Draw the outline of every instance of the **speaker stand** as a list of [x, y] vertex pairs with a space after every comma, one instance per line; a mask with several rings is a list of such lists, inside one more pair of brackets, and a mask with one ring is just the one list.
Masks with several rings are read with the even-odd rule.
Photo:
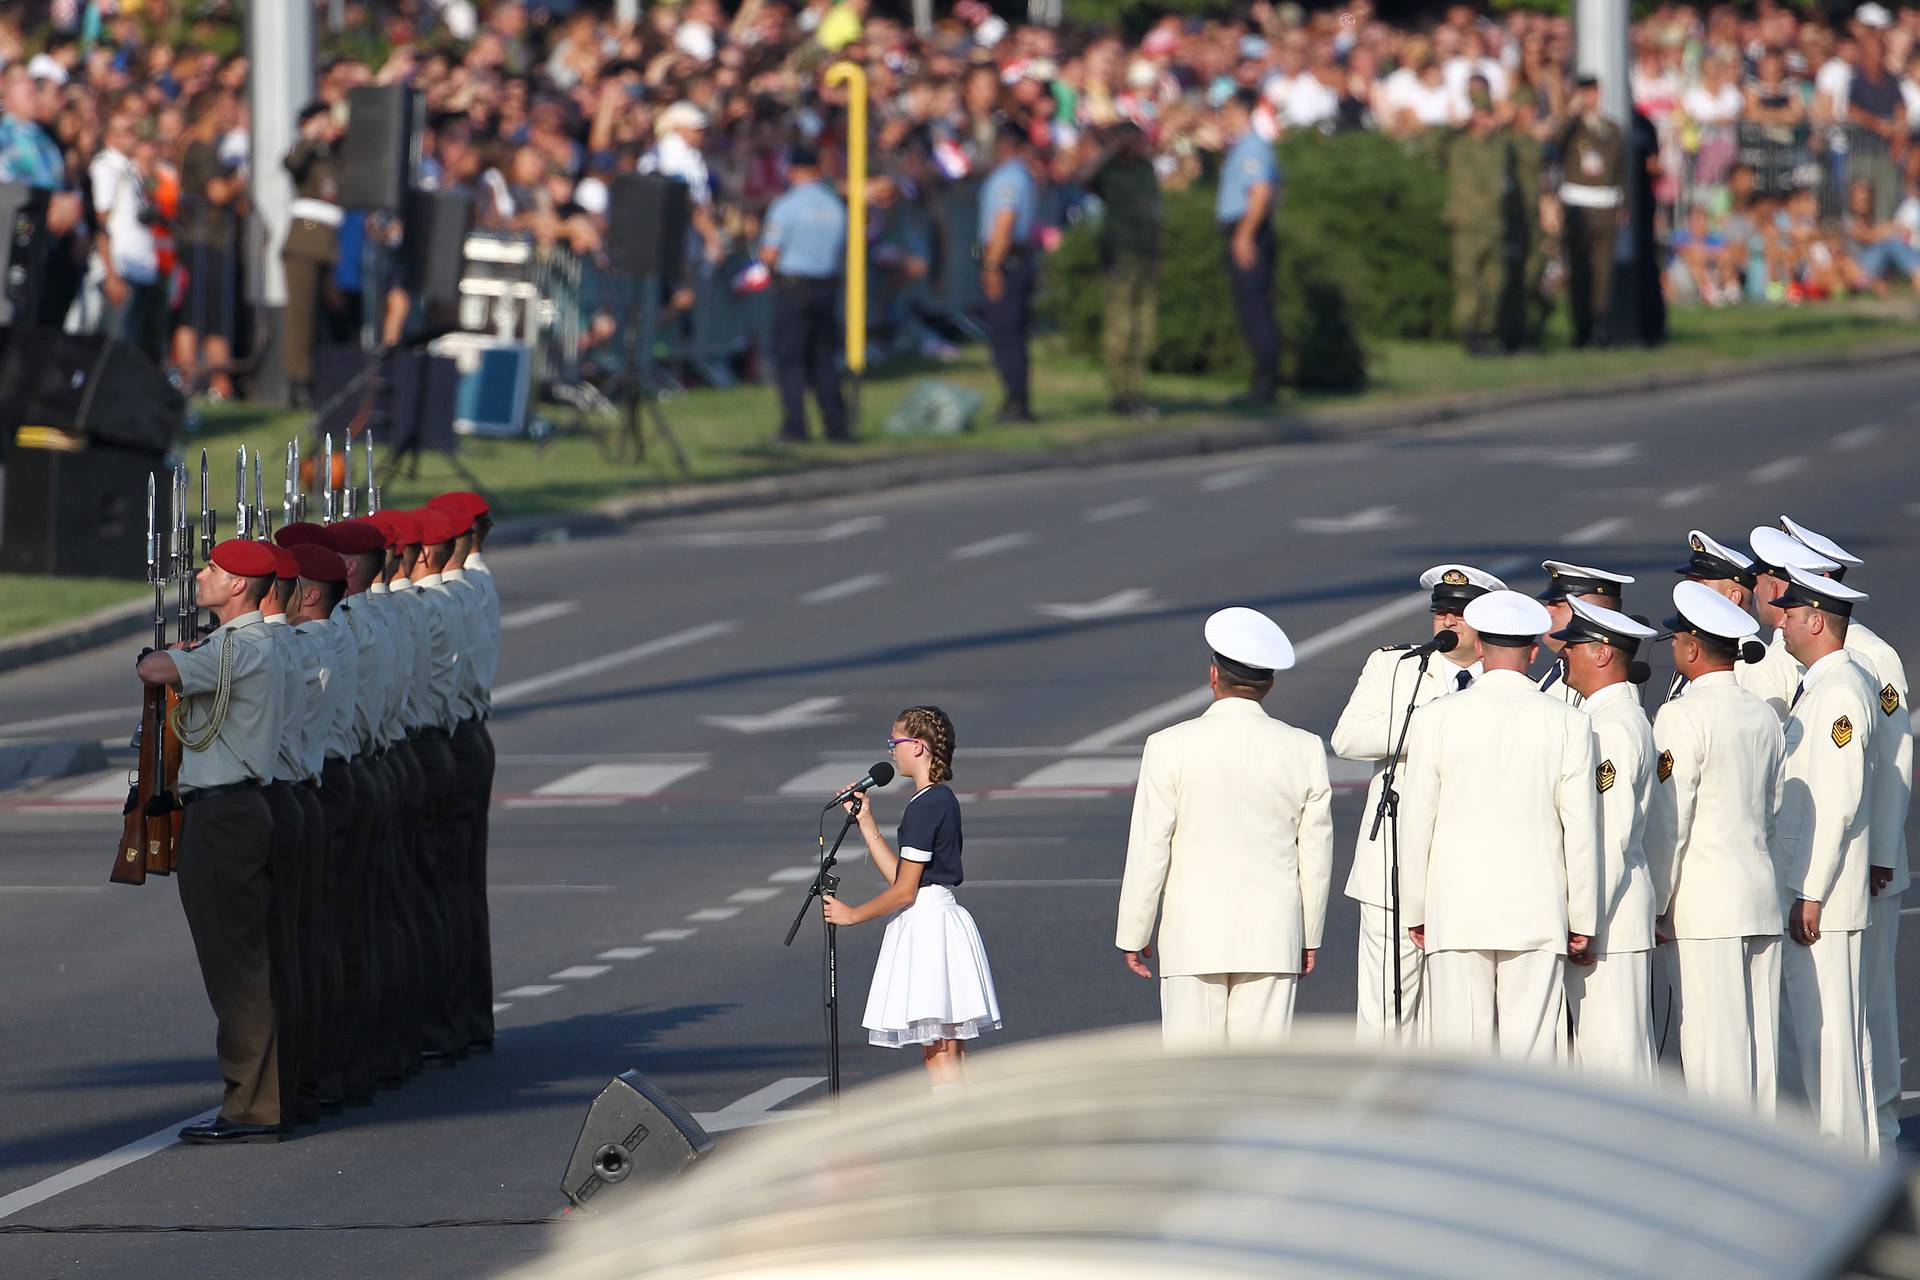
[[622, 430], [612, 454], [617, 461], [630, 455], [635, 464], [645, 460], [645, 432], [641, 412], [652, 421], [654, 434], [666, 443], [682, 476], [690, 475], [691, 467], [664, 411], [664, 396], [654, 371], [653, 353], [660, 281], [650, 274], [640, 281], [639, 296], [629, 309], [628, 330], [631, 337], [627, 365], [622, 376]]

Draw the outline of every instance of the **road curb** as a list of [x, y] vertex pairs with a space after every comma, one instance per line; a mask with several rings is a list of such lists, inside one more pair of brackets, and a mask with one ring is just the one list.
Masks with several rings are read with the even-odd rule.
[[98, 611], [72, 622], [55, 624], [0, 641], [0, 673], [50, 660], [133, 634], [151, 626], [153, 606], [151, 602], [137, 600]]
[[98, 739], [40, 740], [0, 744], [0, 792], [32, 781], [106, 770], [110, 764], [108, 752]]
[[1229, 422], [1157, 431], [1054, 449], [937, 453], [836, 467], [821, 467], [740, 481], [672, 486], [603, 502], [591, 511], [501, 520], [490, 541], [499, 546], [604, 534], [651, 521], [853, 496], [878, 489], [930, 485], [966, 479], [1228, 454], [1284, 444], [1355, 438], [1438, 425], [1492, 412], [1549, 404], [1570, 399], [1602, 399], [1736, 381], [1762, 375], [1867, 367], [1920, 356], [1920, 341], [1901, 341], [1842, 352], [1796, 357], [1771, 357], [1533, 387], [1465, 393], [1401, 404], [1306, 415], [1291, 414], [1261, 422]]

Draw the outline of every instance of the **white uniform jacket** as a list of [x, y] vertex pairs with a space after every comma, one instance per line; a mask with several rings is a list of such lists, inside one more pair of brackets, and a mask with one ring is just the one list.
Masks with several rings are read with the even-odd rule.
[[1798, 898], [1822, 902], [1822, 931], [1863, 930], [1868, 926], [1872, 739], [1880, 715], [1873, 678], [1842, 650], [1817, 660], [1807, 671], [1785, 727], [1786, 757], [1783, 795], [1774, 837], [1774, 864], [1786, 903]]
[[1215, 701], [1202, 715], [1153, 734], [1144, 747], [1119, 906], [1116, 946], [1137, 951], [1150, 943], [1158, 913], [1160, 972], [1165, 977], [1228, 973], [1299, 973], [1303, 950], [1320, 947], [1332, 872], [1331, 796], [1323, 742], [1319, 737], [1269, 716], [1257, 702], [1232, 696]]
[[1592, 725], [1584, 712], [1541, 690], [1523, 673], [1488, 671], [1470, 688], [1415, 715], [1409, 739], [1401, 825], [1402, 918], [1407, 927], [1424, 925], [1427, 950], [1566, 951], [1568, 932], [1592, 936], [1598, 925], [1600, 903], [1596, 771]]
[[1600, 813], [1601, 910], [1598, 931], [1593, 935], [1590, 953], [1596, 956], [1649, 950], [1654, 946], [1652, 887], [1644, 850], [1645, 821], [1652, 791], [1655, 752], [1652, 727], [1640, 705], [1637, 687], [1627, 682], [1606, 687], [1585, 698], [1580, 707], [1592, 721], [1597, 762], [1593, 779]]
[[1911, 795], [1913, 739], [1908, 685], [1902, 660], [1888, 643], [1856, 619], [1849, 622], [1845, 652], [1871, 676], [1876, 686], [1876, 703], [1881, 713], [1873, 741], [1871, 862], [1874, 866], [1893, 869], [1895, 877], [1881, 895], [1899, 897], [1911, 883], [1906, 837], [1906, 824]]
[[1784, 921], [1769, 850], [1784, 777], [1784, 741], [1780, 722], [1765, 702], [1739, 685], [1730, 671], [1703, 674], [1660, 710], [1654, 723], [1655, 779], [1644, 842], [1657, 916], [1671, 912], [1674, 936], [1688, 940], [1779, 935]]

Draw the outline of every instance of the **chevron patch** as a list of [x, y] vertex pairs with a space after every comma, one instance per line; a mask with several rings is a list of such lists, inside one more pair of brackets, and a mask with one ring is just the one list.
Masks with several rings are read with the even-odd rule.
[[1658, 758], [1657, 769], [1657, 774], [1659, 781], [1664, 782], [1671, 778], [1674, 767], [1674, 758], [1671, 750], [1663, 750]]
[[1836, 747], [1843, 748], [1852, 741], [1854, 729], [1849, 717], [1843, 715], [1834, 722], [1830, 731], [1830, 736]]
[[1601, 762], [1596, 770], [1596, 783], [1597, 791], [1603, 794], [1611, 790], [1617, 779], [1617, 769], [1610, 759]]
[[1898, 710], [1900, 705], [1900, 696], [1898, 690], [1889, 683], [1879, 692], [1879, 704], [1884, 713], [1890, 716], [1894, 715]]

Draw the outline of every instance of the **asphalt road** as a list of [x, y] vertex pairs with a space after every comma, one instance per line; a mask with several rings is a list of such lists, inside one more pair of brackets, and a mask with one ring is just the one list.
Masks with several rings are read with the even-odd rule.
[[[1661, 611], [1690, 526], [1740, 545], [1749, 527], [1790, 513], [1864, 556], [1865, 619], [1910, 655], [1920, 639], [1920, 604], [1900, 587], [1919, 547], [1920, 378], [1899, 369], [1774, 378], [1489, 417], [1418, 435], [1287, 447], [1225, 458], [890, 491], [815, 506], [650, 525], [619, 537], [500, 550], [491, 556], [509, 624], [499, 678], [492, 884], [499, 1049], [276, 1146], [220, 1150], [164, 1145], [104, 1173], [90, 1163], [216, 1105], [211, 1020], [171, 883], [126, 889], [104, 883], [117, 827], [117, 775], [69, 778], [0, 792], [0, 1044], [0, 1230], [11, 1224], [385, 1224], [541, 1217], [563, 1207], [556, 1185], [590, 1098], [621, 1069], [640, 1067], [718, 1128], [820, 1106], [825, 1073], [817, 927], [781, 947], [814, 854], [818, 805], [875, 759], [898, 707], [935, 701], [956, 721], [970, 907], [990, 948], [1010, 1041], [1154, 1018], [1154, 988], [1126, 973], [1110, 941], [1138, 744], [1151, 729], [1195, 711], [1207, 664], [1199, 624], [1216, 607], [1249, 603], [1280, 620], [1304, 655], [1268, 702], [1273, 713], [1326, 735], [1369, 649], [1425, 631], [1416, 574], [1441, 559], [1468, 559], [1535, 590], [1546, 555], [1642, 574], [1628, 606]], [[536, 1253], [555, 1227], [0, 1237], [0, 1275], [463, 1277], [497, 1274]], [[0, 739], [123, 737], [136, 696], [127, 645], [0, 677]], [[843, 931], [844, 1061], [848, 1083], [918, 1067], [916, 1056], [868, 1048], [857, 1023], [879, 937], [879, 925]], [[1352, 1010], [1354, 908], [1335, 894], [1321, 970], [1302, 987], [1304, 1012]], [[1336, 806], [1340, 884], [1360, 816], [1358, 787], [1344, 786]], [[872, 868], [848, 861], [850, 897], [879, 891]], [[903, 795], [880, 793], [882, 823], [891, 826]], [[1919, 941], [1901, 947], [1911, 990]]]

